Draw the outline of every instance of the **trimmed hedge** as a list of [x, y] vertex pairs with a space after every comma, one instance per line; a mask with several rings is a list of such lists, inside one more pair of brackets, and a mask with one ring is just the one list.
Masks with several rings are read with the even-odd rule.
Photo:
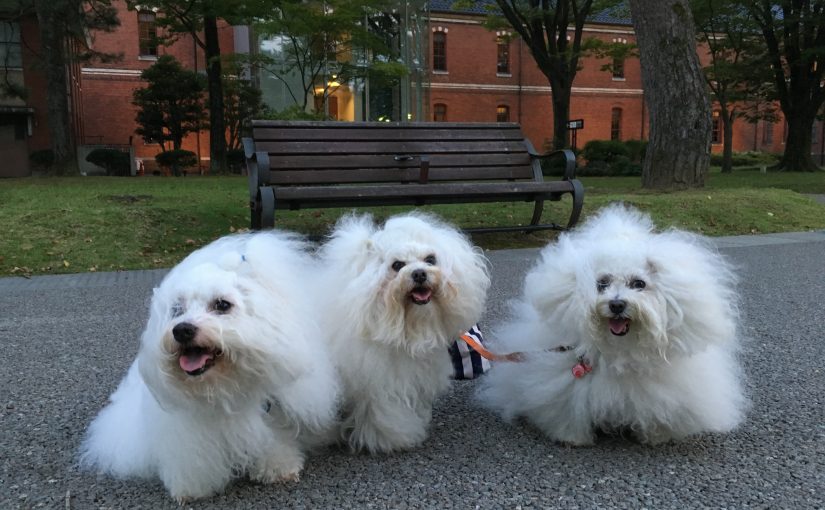
[[107, 176], [131, 176], [131, 163], [129, 153], [115, 149], [101, 148], [92, 150], [86, 157], [86, 161], [105, 169]]
[[[757, 152], [750, 151], [748, 152], [735, 152], [732, 154], [731, 163], [733, 167], [741, 167], [750, 166], [754, 167], [767, 166], [771, 166], [777, 164], [781, 155], [771, 153]], [[713, 153], [711, 156], [710, 164], [714, 166], [721, 166], [723, 159], [723, 153]]]
[[180, 149], [158, 153], [155, 157], [156, 162], [162, 167], [171, 169], [174, 175], [179, 175], [181, 169], [196, 166], [198, 162], [197, 155], [191, 151]]

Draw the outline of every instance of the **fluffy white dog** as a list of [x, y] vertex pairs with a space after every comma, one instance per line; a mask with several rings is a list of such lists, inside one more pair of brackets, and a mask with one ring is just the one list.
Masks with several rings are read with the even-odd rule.
[[414, 448], [426, 439], [434, 400], [448, 388], [452, 368], [447, 349], [457, 336], [478, 321], [483, 310], [490, 281], [485, 257], [462, 233], [432, 216], [414, 213], [392, 217], [382, 226], [376, 226], [370, 216], [347, 216], [339, 222], [320, 253], [325, 272], [322, 278], [328, 298], [324, 305], [326, 326], [344, 387], [342, 436], [355, 451], [386, 452]]
[[561, 236], [558, 242], [543, 249], [539, 263], [527, 274], [523, 296], [514, 306], [514, 317], [493, 335], [492, 351], [524, 353], [520, 363], [497, 362], [480, 387], [479, 400], [508, 419], [522, 415], [554, 440], [575, 445], [592, 444], [597, 430], [629, 430], [640, 442], [658, 443], [699, 433], [729, 431], [742, 421], [746, 404], [736, 355], [738, 340], [738, 311], [733, 274], [728, 264], [699, 236], [673, 230], [657, 234], [649, 217], [619, 205], [608, 207], [577, 231]]
[[81, 449], [81, 464], [115, 476], [159, 476], [171, 495], [179, 501], [207, 496], [222, 490], [233, 477], [244, 474], [263, 483], [297, 479], [303, 465], [306, 446], [334, 426], [339, 385], [317, 323], [313, 318], [311, 298], [302, 289], [313, 267], [301, 241], [287, 234], [274, 232], [225, 237], [193, 253], [171, 271], [154, 291], [148, 323], [143, 333], [138, 356], [108, 404], [93, 421]]

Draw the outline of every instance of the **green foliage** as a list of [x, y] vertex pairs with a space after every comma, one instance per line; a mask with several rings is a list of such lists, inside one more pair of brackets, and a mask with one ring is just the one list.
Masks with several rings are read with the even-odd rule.
[[226, 147], [230, 150], [241, 148], [241, 138], [251, 135], [251, 119], [263, 117], [266, 111], [266, 107], [263, 102], [261, 90], [248, 80], [241, 78], [243, 68], [237, 60], [223, 67], [224, 75], [222, 80], [224, 95], [224, 118], [229, 138]]
[[629, 151], [624, 142], [616, 140], [591, 140], [585, 144], [582, 153], [582, 157], [590, 163], [594, 161], [613, 162], [618, 156], [629, 157]]
[[[749, 152], [732, 153], [731, 164], [734, 167], [759, 167], [764, 166], [769, 167], [775, 165], [779, 162], [781, 155], [770, 153], [749, 151]], [[711, 154], [711, 159], [710, 164], [716, 166], [721, 166], [723, 161], [723, 154]]]
[[316, 103], [309, 104], [308, 97], [321, 96], [321, 106], [336, 87], [335, 83], [345, 83], [355, 78], [365, 76], [368, 71], [377, 79], [402, 75], [399, 67], [404, 67], [396, 48], [401, 16], [391, 0], [295, 0], [279, 1], [271, 0], [270, 13], [256, 20], [255, 29], [260, 38], [269, 42], [268, 49], [252, 57], [249, 63], [263, 72], [270, 74], [282, 82], [295, 103], [304, 109], [316, 107]]
[[586, 160], [586, 165], [576, 173], [582, 176], [634, 176], [641, 175], [641, 164], [647, 144], [647, 142], [636, 140], [621, 141], [615, 140], [593, 140], [586, 143], [581, 153], [582, 157]]
[[31, 162], [37, 169], [46, 171], [50, 170], [55, 161], [54, 152], [50, 149], [43, 149], [41, 150], [34, 151], [30, 154], [29, 158]]
[[92, 151], [84, 158], [89, 162], [105, 169], [108, 176], [127, 176], [131, 175], [131, 159], [129, 153], [117, 149], [99, 148]]
[[197, 155], [191, 151], [180, 149], [176, 149], [174, 150], [166, 151], [159, 153], [154, 157], [159, 166], [171, 169], [174, 175], [179, 175], [181, 170], [190, 167], [197, 166], [198, 162]]
[[263, 114], [263, 119], [274, 120], [312, 120], [319, 121], [328, 120], [324, 113], [308, 112], [300, 105], [294, 105], [279, 111], [268, 111]]
[[198, 73], [183, 68], [175, 58], [169, 55], [163, 55], [151, 66], [143, 71], [141, 76], [147, 83], [146, 87], [136, 89], [133, 94], [133, 104], [139, 108], [135, 119], [139, 126], [135, 132], [148, 142], [159, 143], [164, 151], [170, 141], [173, 149], [179, 149], [185, 136], [200, 129], [205, 119], [203, 102], [204, 80]]
[[245, 154], [243, 149], [229, 149], [226, 154], [227, 164], [232, 173], [240, 174], [245, 164]]

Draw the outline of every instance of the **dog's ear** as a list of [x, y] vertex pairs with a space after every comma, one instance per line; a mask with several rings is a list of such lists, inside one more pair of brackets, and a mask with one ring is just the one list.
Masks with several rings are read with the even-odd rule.
[[348, 215], [341, 218], [336, 225], [328, 240], [322, 247], [320, 251], [322, 258], [333, 263], [337, 267], [344, 267], [353, 273], [357, 274], [364, 270], [368, 261], [372, 259], [377, 249], [372, 239], [376, 229], [371, 215]]

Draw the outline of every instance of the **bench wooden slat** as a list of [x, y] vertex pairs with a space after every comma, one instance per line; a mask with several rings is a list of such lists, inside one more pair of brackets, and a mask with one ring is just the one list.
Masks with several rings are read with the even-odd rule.
[[427, 130], [402, 128], [396, 129], [350, 129], [344, 130], [336, 128], [287, 128], [259, 127], [254, 130], [253, 135], [257, 143], [273, 141], [413, 141], [465, 140], [476, 141], [523, 140], [523, 136], [518, 129], [451, 129]]
[[446, 198], [463, 196], [477, 198], [484, 195], [496, 196], [521, 195], [532, 197], [540, 195], [572, 190], [572, 186], [566, 181], [550, 181], [541, 183], [535, 182], [500, 183], [444, 183], [434, 186], [424, 184], [361, 186], [286, 187], [279, 190], [277, 199], [283, 201], [297, 200], [301, 201], [313, 199], [318, 201], [347, 199], [356, 200], [366, 200], [385, 197], [396, 198], [404, 197], [419, 198]]
[[[419, 168], [380, 169], [304, 170], [276, 171], [270, 173], [269, 184], [330, 184], [339, 183], [343, 184], [375, 182], [414, 182], [419, 180]], [[511, 167], [465, 167], [435, 168], [431, 166], [429, 170], [429, 181], [482, 180], [500, 180], [504, 179], [521, 180], [532, 179], [532, 172], [529, 168], [515, 166]]]
[[321, 141], [270, 141], [256, 142], [256, 150], [268, 152], [272, 155], [295, 154], [374, 154], [411, 155], [449, 153], [527, 153], [523, 141], [512, 141], [508, 140], [495, 143], [488, 141], [461, 141], [335, 141], [331, 142]]
[[[359, 155], [345, 154], [334, 155], [326, 154], [320, 155], [316, 154], [312, 155], [289, 154], [270, 158], [270, 168], [275, 171], [298, 169], [320, 170], [325, 169], [357, 169], [380, 168], [418, 168], [420, 164], [419, 159], [412, 159], [404, 161], [398, 161], [390, 154]], [[431, 168], [440, 167], [500, 167], [520, 166], [524, 168], [530, 168], [530, 155], [525, 152], [513, 153], [453, 154], [429, 154]]]

